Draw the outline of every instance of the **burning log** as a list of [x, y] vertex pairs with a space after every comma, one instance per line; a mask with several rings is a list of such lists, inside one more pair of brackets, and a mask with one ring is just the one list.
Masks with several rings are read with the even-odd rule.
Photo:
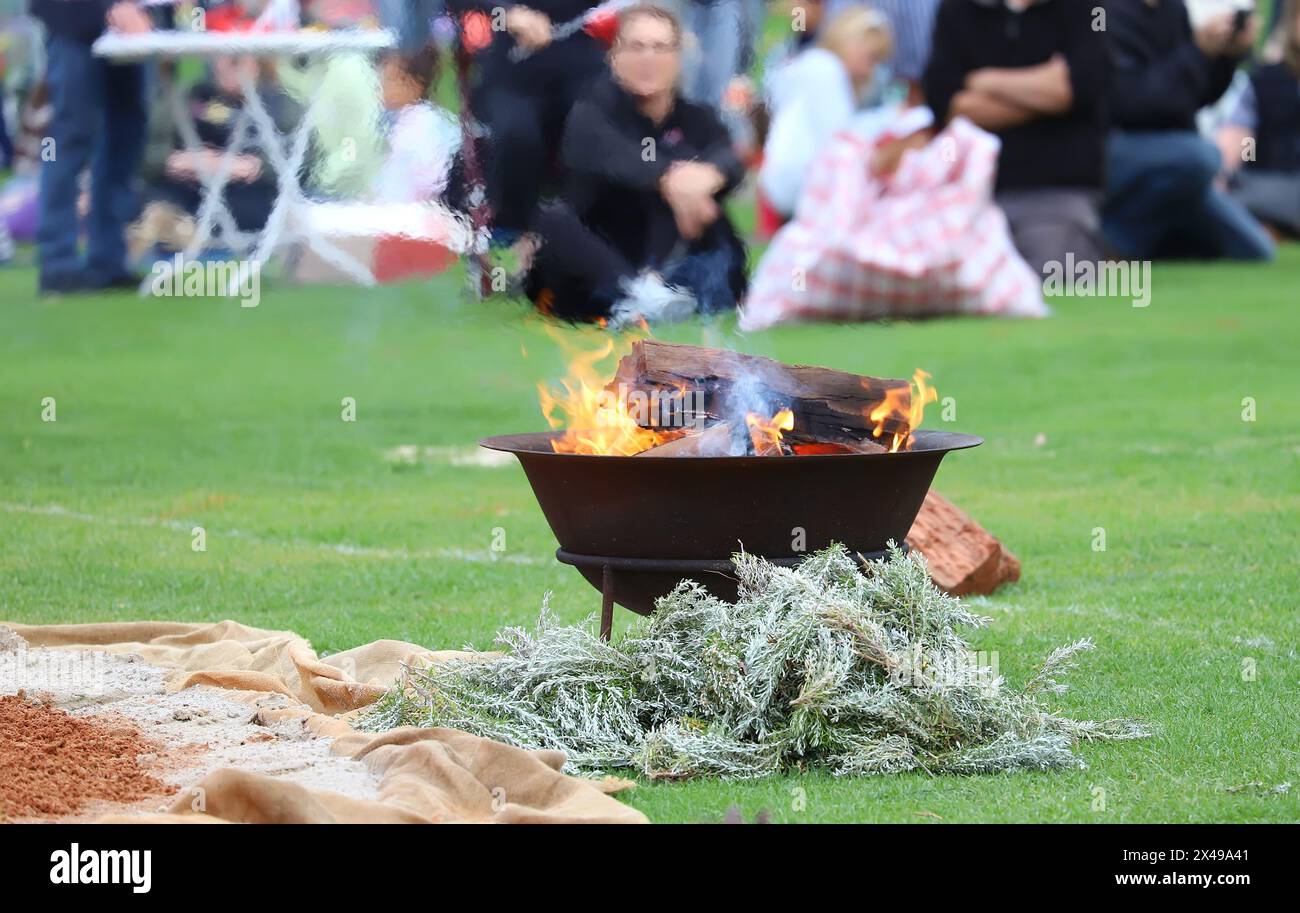
[[781, 456], [788, 455], [789, 445], [784, 442], [785, 433], [794, 428], [794, 415], [788, 408], [781, 410], [769, 420], [758, 413], [751, 412], [746, 415], [746, 426], [748, 430], [753, 451], [757, 456]]
[[737, 446], [734, 431], [730, 423], [724, 422], [716, 425], [703, 432], [686, 435], [636, 454], [637, 457], [715, 457], [737, 455]]
[[1020, 580], [1020, 561], [973, 519], [932, 489], [927, 494], [923, 505], [907, 537], [908, 544], [925, 556], [934, 583], [951, 595], [990, 594], [1003, 584]]
[[676, 403], [672, 411], [658, 410], [641, 421], [647, 427], [702, 425], [713, 420], [743, 416], [752, 410], [770, 416], [782, 407], [790, 409], [794, 417], [793, 432], [821, 442], [854, 443], [885, 435], [908, 435], [911, 431], [911, 386], [907, 380], [863, 376], [816, 366], [788, 365], [766, 358], [717, 349], [644, 340], [635, 343], [632, 352], [621, 360], [608, 390], [621, 398], [638, 397], [645, 401]]
[[852, 442], [828, 442], [786, 432], [781, 440], [760, 446], [754, 442], [752, 428], [749, 434], [742, 433], [738, 435], [731, 423], [724, 422], [713, 426], [701, 433], [688, 433], [634, 455], [638, 457], [712, 457], [741, 456], [749, 454], [764, 456], [799, 456], [886, 453], [887, 448], [872, 441]]
[[836, 442], [821, 441], [809, 438], [801, 440], [797, 435], [786, 435], [795, 456], [887, 453], [888, 448], [871, 440]]

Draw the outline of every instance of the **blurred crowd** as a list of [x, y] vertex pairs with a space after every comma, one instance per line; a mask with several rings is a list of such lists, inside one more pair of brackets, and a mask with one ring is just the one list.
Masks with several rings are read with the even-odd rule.
[[[150, 259], [189, 246], [207, 193], [223, 193], [229, 239], [257, 233], [272, 213], [279, 184], [275, 161], [260, 153], [256, 125], [240, 115], [251, 96], [287, 131], [308, 105], [323, 110], [302, 177], [315, 199], [434, 205], [468, 223], [484, 290], [522, 292], [548, 315], [621, 323], [732, 309], [745, 300], [751, 264], [737, 214], [783, 263], [846, 262], [828, 295], [840, 298], [880, 294], [882, 276], [910, 275], [912, 296], [935, 289], [968, 253], [972, 226], [1005, 241], [1006, 256], [1039, 276], [1054, 263], [1174, 258], [1270, 260], [1280, 239], [1300, 235], [1300, 0], [1024, 0], [667, 0], [651, 2], [544, 0], [510, 6], [495, 0], [236, 0], [174, 3], [154, 0], [31, 0], [27, 12], [3, 7], [4, 99], [0, 154], [11, 175], [0, 194], [0, 257], [11, 238], [36, 242], [41, 291], [68, 292], [133, 284]], [[347, 54], [321, 65], [230, 52], [187, 72], [175, 58], [119, 63], [92, 52], [99, 36], [200, 28], [252, 32], [285, 9], [305, 28], [388, 27], [397, 41], [377, 59]], [[925, 221], [927, 257], [902, 244], [880, 257], [909, 211]], [[852, 195], [833, 201], [841, 221], [826, 229], [827, 193]], [[852, 170], [854, 180], [828, 183], [827, 169]], [[167, 104], [165, 87], [181, 84], [180, 104]], [[986, 175], [977, 165], [985, 148], [996, 162]]]

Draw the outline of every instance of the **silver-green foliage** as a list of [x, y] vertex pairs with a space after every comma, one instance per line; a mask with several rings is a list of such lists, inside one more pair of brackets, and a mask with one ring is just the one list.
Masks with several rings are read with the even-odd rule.
[[745, 553], [735, 557], [741, 595], [730, 605], [687, 581], [658, 603], [658, 611], [613, 645], [601, 642], [587, 626], [558, 626], [544, 604], [536, 629], [508, 628], [497, 637], [503, 653], [412, 670], [363, 718], [364, 727], [378, 731], [404, 725], [452, 727], [518, 746], [563, 750], [573, 771], [633, 767], [649, 777], [757, 777], [796, 767], [821, 767], [839, 774], [871, 774], [915, 770], [967, 774], [1083, 766], [1073, 749], [1080, 740], [1141, 738], [1149, 731], [1133, 720], [1076, 721], [1052, 712], [1041, 698], [1065, 689], [1057, 680], [1091, 644], [1087, 639], [1053, 651], [1023, 690], [1012, 689], [988, 667], [979, 666], [962, 634], [989, 622], [932, 586], [922, 557], [893, 552], [889, 560], [868, 565], [865, 574], [847, 550], [834, 546], [787, 570]]

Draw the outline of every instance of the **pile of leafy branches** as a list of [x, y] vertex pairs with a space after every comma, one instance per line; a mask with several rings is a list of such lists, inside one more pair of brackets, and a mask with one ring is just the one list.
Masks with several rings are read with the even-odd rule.
[[977, 664], [961, 632], [989, 622], [932, 586], [922, 557], [897, 553], [859, 573], [859, 563], [844, 548], [832, 547], [787, 570], [745, 553], [735, 557], [741, 592], [735, 605], [720, 601], [688, 580], [659, 602], [657, 613], [614, 644], [602, 643], [587, 626], [558, 626], [544, 605], [536, 630], [508, 629], [497, 637], [505, 655], [458, 660], [407, 673], [362, 719], [363, 728], [382, 730], [404, 725], [451, 727], [521, 747], [565, 751], [571, 770], [638, 769], [647, 776], [753, 778], [795, 767], [827, 769], [841, 775], [916, 770], [963, 773], [1084, 766], [1072, 750], [1080, 740], [1141, 738], [1149, 732], [1134, 720], [1077, 721], [1044, 707], [1042, 696], [1065, 690], [1057, 680], [1091, 644], [1087, 639], [1053, 651], [1023, 689], [1012, 689], [990, 668]]

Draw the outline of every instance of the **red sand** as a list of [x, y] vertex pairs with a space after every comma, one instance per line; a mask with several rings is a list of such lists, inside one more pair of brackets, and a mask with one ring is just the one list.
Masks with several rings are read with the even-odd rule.
[[94, 717], [74, 717], [61, 710], [32, 701], [22, 694], [0, 697], [0, 818], [46, 818], [76, 814], [89, 802], [129, 803], [171, 791], [164, 783], [144, 771], [136, 756], [158, 752], [158, 747], [141, 736], [129, 723]]

